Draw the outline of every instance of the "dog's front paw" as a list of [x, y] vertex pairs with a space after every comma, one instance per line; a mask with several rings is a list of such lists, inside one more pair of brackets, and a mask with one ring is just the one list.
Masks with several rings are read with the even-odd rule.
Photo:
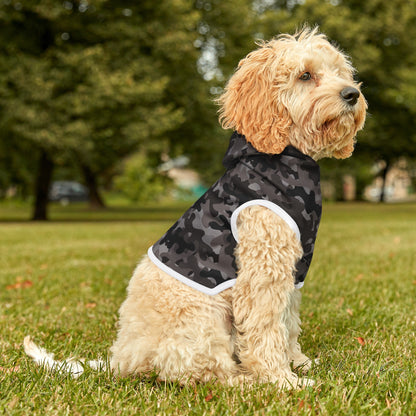
[[294, 359], [293, 362], [293, 368], [303, 373], [307, 373], [311, 368], [320, 364], [320, 363], [319, 359], [310, 360], [307, 356], [302, 354]]

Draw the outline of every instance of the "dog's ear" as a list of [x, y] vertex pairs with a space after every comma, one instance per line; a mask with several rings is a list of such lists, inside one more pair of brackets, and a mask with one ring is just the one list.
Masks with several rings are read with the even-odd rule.
[[292, 122], [287, 110], [282, 103], [279, 96], [279, 86], [277, 82], [279, 68], [276, 64], [276, 51], [267, 44], [251, 53], [239, 63], [239, 67], [229, 81], [221, 97], [217, 100], [220, 105], [220, 122], [224, 128], [231, 128], [244, 135], [249, 142], [260, 152], [278, 154], [282, 152], [289, 143], [288, 138], [288, 132]]

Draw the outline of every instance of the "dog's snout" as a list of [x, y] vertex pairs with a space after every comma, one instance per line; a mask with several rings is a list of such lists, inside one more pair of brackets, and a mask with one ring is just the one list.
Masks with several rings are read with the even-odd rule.
[[357, 103], [360, 93], [356, 88], [352, 87], [347, 87], [343, 89], [342, 89], [340, 93], [341, 96], [344, 101], [350, 105], [353, 106]]

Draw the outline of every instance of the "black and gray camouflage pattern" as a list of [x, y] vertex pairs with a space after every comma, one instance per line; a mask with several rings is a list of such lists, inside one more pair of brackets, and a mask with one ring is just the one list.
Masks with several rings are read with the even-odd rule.
[[223, 163], [227, 170], [223, 176], [182, 216], [152, 248], [153, 254], [166, 266], [182, 276], [210, 289], [237, 277], [237, 268], [234, 254], [236, 243], [231, 231], [230, 220], [233, 212], [241, 205], [251, 200], [260, 199], [271, 201], [286, 211], [297, 222], [301, 235], [301, 242], [304, 254], [296, 266], [295, 285], [304, 281], [312, 259], [315, 240], [321, 216], [320, 170], [318, 165], [313, 159], [290, 146], [279, 155], [270, 155], [259, 152], [247, 142], [244, 136], [234, 133], [231, 138]]

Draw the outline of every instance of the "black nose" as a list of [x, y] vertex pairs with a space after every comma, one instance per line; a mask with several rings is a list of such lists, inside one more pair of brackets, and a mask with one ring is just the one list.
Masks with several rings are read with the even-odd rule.
[[350, 105], [353, 106], [356, 104], [358, 99], [360, 95], [360, 92], [355, 88], [351, 87], [347, 87], [343, 89], [342, 89], [340, 93], [341, 96], [344, 101]]

